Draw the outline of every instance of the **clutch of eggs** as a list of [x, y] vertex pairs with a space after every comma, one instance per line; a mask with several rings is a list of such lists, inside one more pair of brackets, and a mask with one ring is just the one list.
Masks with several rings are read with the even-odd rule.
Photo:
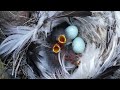
[[[76, 26], [72, 25], [67, 27], [68, 27], [65, 29], [65, 34], [66, 34], [66, 36], [68, 39], [73, 40], [72, 42], [72, 48], [74, 52], [78, 54], [78, 53], [83, 53], [85, 48], [85, 43], [84, 40], [81, 38], [80, 37], [77, 37], [78, 34], [78, 28]], [[74, 40], [73, 39], [74, 39]]]

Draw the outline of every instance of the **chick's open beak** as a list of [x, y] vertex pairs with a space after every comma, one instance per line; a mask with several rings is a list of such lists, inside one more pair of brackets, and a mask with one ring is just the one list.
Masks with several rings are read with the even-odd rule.
[[66, 43], [66, 39], [65, 35], [60, 35], [58, 38], [58, 42], [61, 44], [65, 44]]
[[60, 44], [55, 44], [53, 47], [53, 52], [56, 53], [60, 52], [61, 48], [59, 45]]

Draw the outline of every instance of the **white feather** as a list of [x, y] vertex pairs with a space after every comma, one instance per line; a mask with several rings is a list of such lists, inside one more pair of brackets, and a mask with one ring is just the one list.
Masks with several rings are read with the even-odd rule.
[[[81, 62], [78, 69], [72, 74], [70, 78], [77, 78], [75, 79], [80, 78], [80, 79], [85, 78], [94, 78], [96, 77], [103, 72], [109, 67], [113, 65], [114, 65], [114, 61], [113, 61], [117, 55], [118, 52], [116, 53], [118, 47], [117, 44], [118, 38], [117, 34], [116, 34], [115, 35], [113, 31], [112, 34], [110, 34], [112, 38], [111, 39], [110, 43], [108, 47], [108, 50], [105, 46], [106, 42], [105, 43], [106, 39], [106, 35], [104, 35], [108, 33], [104, 33], [102, 32], [107, 31], [107, 28], [105, 27], [109, 26], [112, 27], [114, 23], [114, 20], [115, 22], [113, 15], [114, 17], [114, 13], [108, 12], [100, 12], [100, 16], [99, 14], [95, 14], [95, 17], [86, 17], [85, 19], [89, 22], [90, 22], [96, 26], [100, 27], [102, 29], [98, 29], [100, 30], [100, 33], [97, 32], [96, 31], [96, 28], [92, 29], [93, 32], [96, 32], [96, 33], [92, 34], [95, 35], [95, 34], [99, 37], [100, 41], [104, 40], [104, 42], [100, 42], [96, 41], [98, 39], [96, 38], [95, 38], [92, 40], [97, 39], [94, 41], [100, 43], [100, 45], [97, 49], [96, 44], [91, 43], [93, 44], [91, 44], [88, 40], [90, 39], [86, 37], [84, 37], [85, 35], [86, 34], [91, 32], [92, 31], [87, 28], [86, 27], [86, 32], [87, 33], [82, 33], [83, 38], [85, 38], [85, 39], [87, 43], [86, 49], [84, 53], [83, 54], [83, 55], [80, 60], [81, 60]], [[83, 29], [84, 31], [86, 26], [85, 24], [83, 28], [82, 26], [80, 30], [84, 32]], [[111, 28], [109, 33], [111, 33], [112, 29]], [[116, 33], [117, 33], [118, 32], [118, 28], [115, 29], [117, 29]], [[102, 51], [106, 50], [108, 51], [104, 52]], [[120, 25], [116, 24], [118, 25], [117, 27]], [[105, 21], [106, 20], [108, 21]]]

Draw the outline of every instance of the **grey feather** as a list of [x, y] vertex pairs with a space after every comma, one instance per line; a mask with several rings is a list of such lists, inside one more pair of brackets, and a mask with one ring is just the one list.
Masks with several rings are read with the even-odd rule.
[[33, 33], [32, 28], [28, 31], [26, 32], [28, 33], [24, 33], [26, 29], [24, 29], [23, 33], [22, 30], [19, 29], [19, 27], [16, 28], [14, 29], [16, 29], [18, 33], [15, 34], [15, 33], [12, 35], [8, 37], [1, 43], [0, 50], [0, 54], [4, 54], [6, 57], [8, 55], [13, 51], [19, 48], [24, 48], [20, 46], [23, 45], [24, 46], [32, 36], [32, 31]]
[[[56, 54], [52, 53], [52, 51], [47, 48], [39, 46], [40, 47], [36, 47], [32, 52], [35, 52], [30, 55], [30, 60], [34, 62], [37, 67], [39, 71], [38, 70], [40, 77], [50, 79], [54, 79], [52, 78], [57, 79], [59, 77], [60, 78], [64, 78], [66, 74], [62, 74], [66, 72], [62, 71], [61, 66], [60, 65]], [[60, 73], [64, 76], [59, 76], [58, 72], [59, 73]]]

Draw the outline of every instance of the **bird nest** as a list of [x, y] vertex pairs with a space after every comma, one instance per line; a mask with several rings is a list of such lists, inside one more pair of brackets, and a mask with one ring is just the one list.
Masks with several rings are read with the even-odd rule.
[[[15, 21], [16, 19], [14, 16], [15, 19], [13, 23], [10, 23], [9, 21], [5, 21], [5, 20], [8, 20], [4, 18], [3, 20], [1, 20], [1, 28], [3, 29], [1, 30], [1, 37], [5, 37], [1, 39], [0, 54], [2, 58], [2, 60], [6, 64], [7, 69], [6, 72], [9, 72], [11, 78], [28, 78], [28, 79], [37, 79], [40, 78], [43, 79], [86, 79], [86, 78], [98, 78], [104, 76], [104, 72], [107, 72], [108, 73], [111, 70], [111, 71], [118, 69], [118, 66], [117, 67], [119, 60], [119, 53], [120, 53], [119, 47], [120, 45], [119, 44], [120, 44], [119, 40], [120, 32], [119, 32], [120, 26], [119, 26], [120, 19], [119, 16], [120, 16], [120, 12], [117, 12], [106, 11], [105, 12], [89, 12], [89, 11], [37, 11], [37, 12], [31, 12], [31, 15], [27, 15], [27, 18], [29, 16], [29, 19], [24, 18], [25, 19], [25, 21], [21, 23], [19, 22], [20, 19], [17, 19], [18, 21]], [[79, 34], [77, 35], [80, 36], [85, 41], [85, 49], [83, 53], [77, 54], [73, 52], [72, 48], [71, 41], [65, 39], [64, 34], [65, 33], [64, 31], [68, 26], [73, 25], [77, 26]], [[58, 43], [59, 40], [63, 42], [66, 42], [66, 44], [64, 45], [62, 44], [62, 45], [60, 44], [60, 47], [59, 44], [58, 44], [58, 47], [56, 43]], [[109, 70], [107, 70], [109, 67], [115, 67]], [[14, 22], [19, 22], [17, 25]], [[60, 39], [58, 40], [58, 38], [61, 35]], [[55, 44], [56, 44], [56, 46], [54, 47]], [[56, 49], [58, 52], [56, 52]], [[9, 25], [8, 22], [9, 22]]]

